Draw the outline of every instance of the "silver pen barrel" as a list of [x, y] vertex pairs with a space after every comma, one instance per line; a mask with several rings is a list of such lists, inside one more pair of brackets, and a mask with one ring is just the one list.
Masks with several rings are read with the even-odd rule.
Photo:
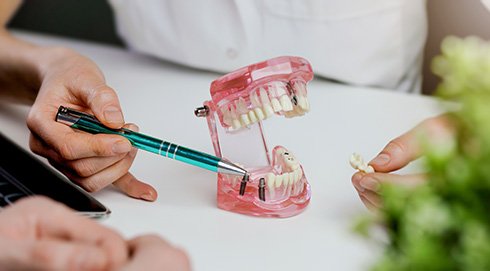
[[227, 160], [223, 159], [220, 162], [219, 160], [217, 167], [218, 167], [218, 171], [216, 172], [221, 173], [235, 175], [243, 176], [247, 174], [247, 172], [246, 170], [231, 162]]

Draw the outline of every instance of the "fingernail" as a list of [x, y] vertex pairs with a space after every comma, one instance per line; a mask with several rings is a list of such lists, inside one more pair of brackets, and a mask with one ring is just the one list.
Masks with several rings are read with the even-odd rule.
[[381, 166], [386, 165], [390, 160], [390, 156], [387, 154], [382, 153], [384, 154], [380, 154], [373, 159], [373, 160], [369, 162], [370, 165], [374, 165]]
[[130, 152], [132, 147], [130, 143], [128, 141], [124, 140], [120, 140], [116, 142], [115, 142], [112, 147], [113, 152], [119, 154]]
[[364, 188], [360, 186], [360, 181], [363, 177], [364, 176], [360, 173], [356, 173], [352, 178], [352, 182], [353, 184], [359, 192], [364, 192]]
[[370, 190], [375, 192], [379, 190], [379, 188], [380, 184], [379, 184], [378, 180], [375, 179], [371, 177], [363, 177], [359, 183], [362, 188], [369, 190]]
[[106, 108], [104, 112], [104, 117], [107, 122], [112, 123], [124, 123], [124, 121], [123, 116], [121, 112], [118, 108], [111, 106], [107, 108]]
[[151, 193], [147, 193], [143, 194], [139, 197], [142, 199], [149, 201], [153, 201], [154, 199]]

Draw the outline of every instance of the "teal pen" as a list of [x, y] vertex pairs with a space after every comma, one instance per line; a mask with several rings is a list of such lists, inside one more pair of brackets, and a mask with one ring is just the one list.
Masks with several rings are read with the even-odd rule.
[[56, 121], [67, 125], [73, 128], [94, 134], [116, 134], [124, 137], [130, 141], [132, 145], [137, 148], [189, 164], [216, 172], [243, 176], [247, 175], [247, 171], [231, 162], [218, 157], [191, 149], [159, 139], [123, 128], [119, 129], [112, 129], [105, 126], [92, 115], [77, 111], [66, 107], [60, 106], [56, 116]]

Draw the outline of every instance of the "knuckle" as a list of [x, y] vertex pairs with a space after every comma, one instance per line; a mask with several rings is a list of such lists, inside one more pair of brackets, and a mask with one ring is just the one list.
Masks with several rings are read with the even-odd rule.
[[100, 191], [103, 187], [100, 182], [95, 179], [87, 179], [85, 180], [80, 182], [80, 186], [86, 190], [86, 191], [91, 193], [95, 192]]
[[27, 126], [31, 132], [35, 133], [36, 129], [39, 125], [41, 123], [43, 123], [41, 119], [41, 117], [35, 109], [34, 108], [30, 110], [26, 119], [26, 122]]
[[82, 177], [88, 177], [93, 175], [98, 172], [97, 171], [96, 168], [94, 164], [84, 160], [78, 160], [78, 161], [70, 163], [70, 167], [75, 171], [75, 173]]
[[69, 141], [63, 141], [58, 148], [58, 152], [62, 158], [69, 160], [72, 160], [76, 158], [76, 153], [73, 148], [72, 144], [69, 143]]
[[397, 138], [392, 140], [388, 143], [386, 150], [387, 149], [396, 149], [394, 148], [401, 150], [402, 152], [406, 152], [407, 151], [407, 147], [406, 146], [402, 141]]
[[107, 148], [106, 145], [102, 139], [97, 136], [92, 136], [91, 138], [90, 136], [89, 146], [96, 156], [104, 156], [111, 153], [111, 152], [110, 148]]
[[91, 95], [92, 96], [91, 98], [95, 100], [99, 99], [100, 100], [111, 100], [117, 97], [116, 92], [110, 87], [104, 84], [101, 85], [93, 89]]
[[46, 246], [41, 243], [36, 243], [38, 244], [34, 244], [30, 252], [29, 258], [34, 262], [46, 269], [55, 269], [60, 267], [58, 266], [57, 265], [57, 256], [55, 252], [52, 248], [51, 246]]

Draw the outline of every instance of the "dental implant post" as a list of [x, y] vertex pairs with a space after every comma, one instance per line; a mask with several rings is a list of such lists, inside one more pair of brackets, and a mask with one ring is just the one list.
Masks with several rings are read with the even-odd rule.
[[264, 178], [260, 178], [259, 183], [259, 187], [258, 192], [259, 198], [261, 201], [265, 201], [265, 180]]
[[243, 177], [241, 182], [240, 185], [239, 195], [242, 196], [245, 194], [245, 191], [247, 183], [249, 180], [249, 175], [247, 174], [246, 173]]

